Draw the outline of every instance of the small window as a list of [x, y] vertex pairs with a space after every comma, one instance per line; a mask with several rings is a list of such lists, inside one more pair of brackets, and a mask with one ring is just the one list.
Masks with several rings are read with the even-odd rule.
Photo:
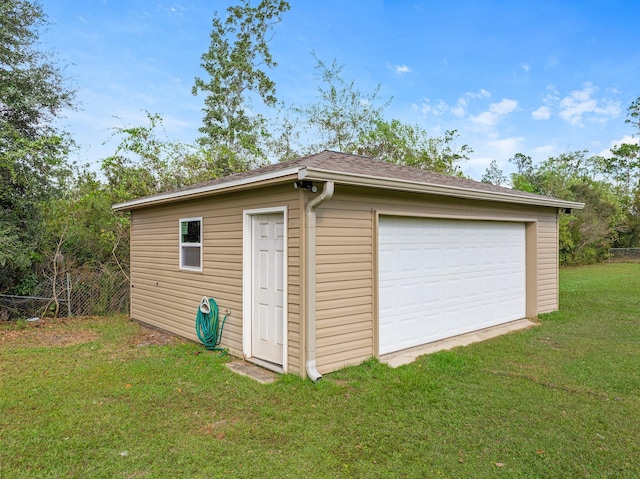
[[189, 270], [202, 271], [202, 218], [188, 218], [180, 220], [180, 268]]

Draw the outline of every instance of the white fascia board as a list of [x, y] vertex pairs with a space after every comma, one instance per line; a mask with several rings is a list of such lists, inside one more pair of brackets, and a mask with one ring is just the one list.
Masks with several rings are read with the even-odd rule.
[[194, 188], [163, 193], [156, 195], [144, 197], [112, 205], [112, 209], [117, 211], [122, 210], [127, 210], [158, 203], [163, 203], [174, 200], [185, 199], [192, 197], [202, 196], [217, 191], [234, 188], [277, 178], [298, 175], [299, 167], [285, 169], [261, 175], [247, 177], [242, 179]]
[[485, 191], [453, 186], [432, 184], [407, 180], [384, 178], [352, 173], [348, 173], [303, 167], [299, 170], [298, 178], [313, 181], [329, 181], [356, 186], [366, 186], [406, 192], [429, 194], [468, 199], [495, 201], [518, 204], [555, 207], [569, 209], [584, 209], [584, 203], [574, 202], [541, 196], [537, 197], [525, 196], [503, 192]]

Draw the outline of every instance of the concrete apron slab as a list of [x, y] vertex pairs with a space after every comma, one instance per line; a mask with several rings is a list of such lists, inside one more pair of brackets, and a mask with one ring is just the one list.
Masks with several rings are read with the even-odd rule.
[[425, 354], [430, 354], [438, 351], [451, 349], [460, 346], [465, 346], [477, 342], [482, 341], [511, 332], [529, 328], [538, 324], [526, 319], [521, 319], [515, 321], [452, 337], [396, 352], [380, 356], [379, 360], [394, 368], [403, 365], [411, 363], [418, 357]]
[[248, 362], [239, 360], [235, 360], [225, 364], [227, 368], [236, 373], [253, 379], [264, 384], [272, 383], [276, 381], [278, 374], [274, 372]]

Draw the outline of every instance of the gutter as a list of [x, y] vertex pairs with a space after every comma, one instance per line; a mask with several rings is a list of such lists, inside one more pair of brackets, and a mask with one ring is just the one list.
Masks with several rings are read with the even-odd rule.
[[507, 203], [554, 207], [565, 209], [584, 209], [584, 203], [574, 202], [539, 195], [533, 196], [515, 194], [507, 191], [487, 191], [465, 187], [448, 185], [441, 185], [408, 180], [387, 178], [355, 173], [349, 173], [309, 167], [301, 167], [297, 177], [301, 180], [338, 182], [347, 185], [379, 188], [398, 191], [427, 194], [476, 200], [497, 201]]
[[332, 198], [334, 191], [334, 181], [327, 181], [321, 194], [309, 202], [306, 207], [306, 253], [305, 282], [306, 352], [306, 370], [307, 374], [314, 383], [320, 380], [322, 376], [317, 370], [316, 365], [316, 210], [319, 206]]

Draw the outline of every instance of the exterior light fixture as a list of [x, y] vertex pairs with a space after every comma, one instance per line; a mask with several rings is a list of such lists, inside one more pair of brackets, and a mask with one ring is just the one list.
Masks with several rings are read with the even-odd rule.
[[313, 184], [313, 182], [306, 180], [302, 180], [304, 181], [295, 181], [294, 184], [294, 188], [296, 189], [300, 188], [306, 191], [309, 191], [315, 193], [319, 190], [317, 186]]

